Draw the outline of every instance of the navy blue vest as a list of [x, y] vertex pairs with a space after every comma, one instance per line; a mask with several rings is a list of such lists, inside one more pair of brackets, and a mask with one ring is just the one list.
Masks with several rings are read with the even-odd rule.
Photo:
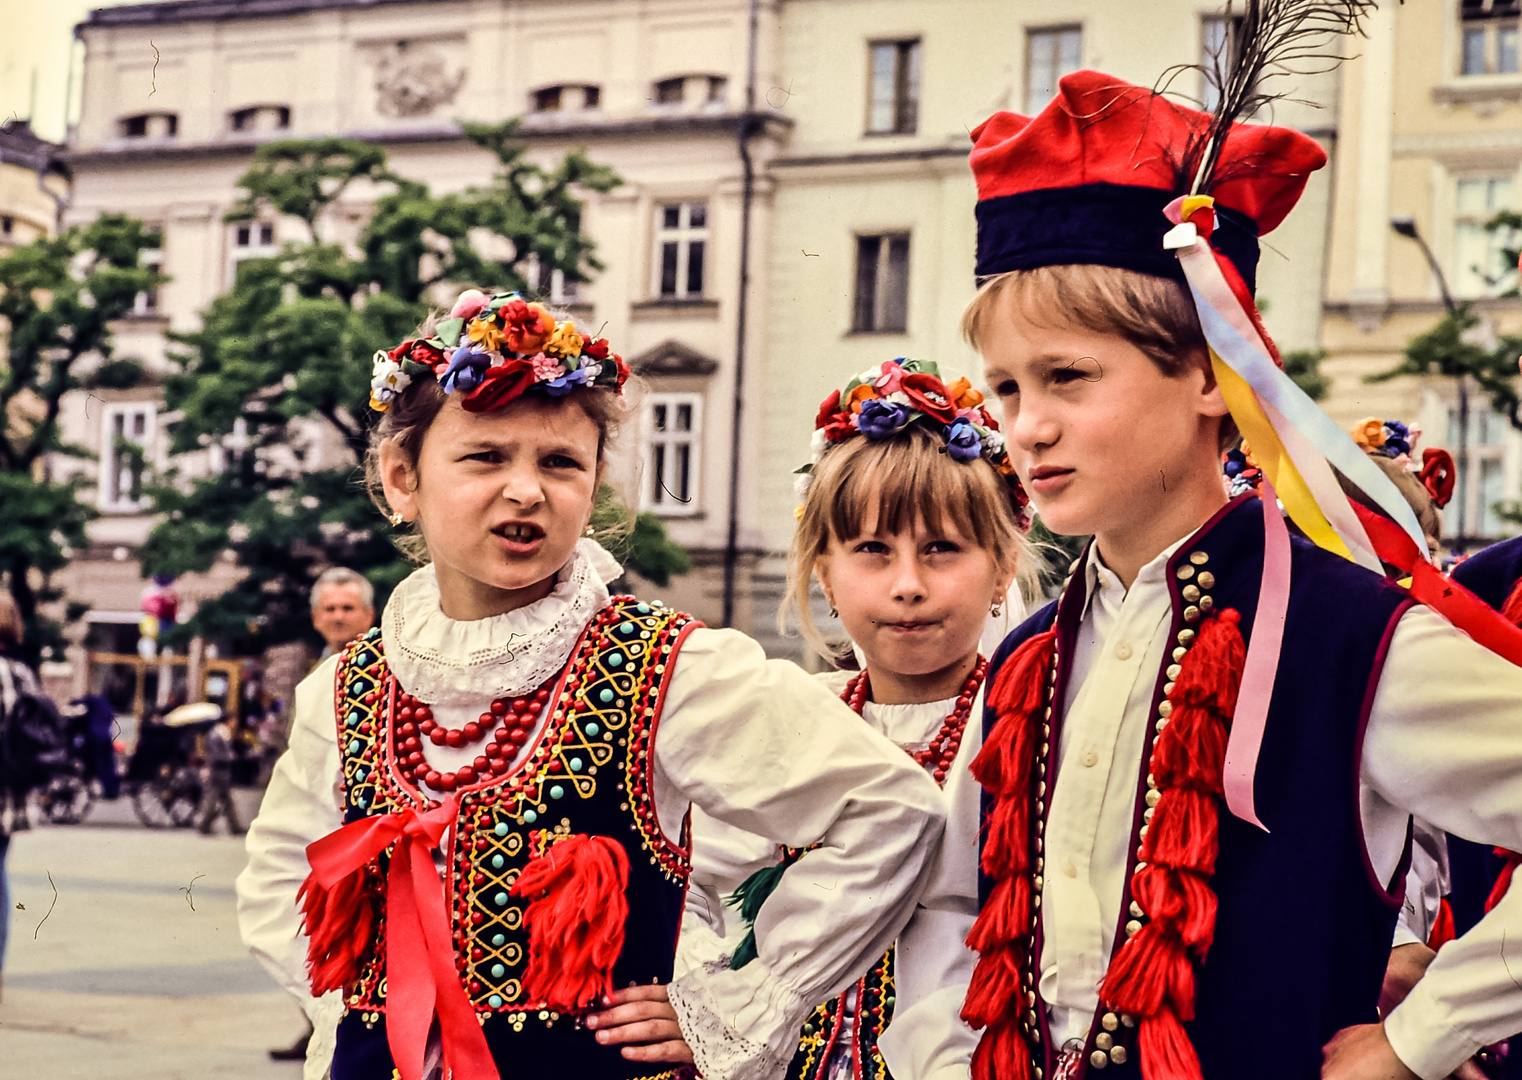
[[[580, 639], [551, 698], [550, 720], [537, 746], [514, 773], [463, 788], [446, 877], [446, 905], [451, 912], [458, 968], [502, 1077], [561, 1077], [592, 1080], [666, 1080], [677, 1075], [671, 1068], [626, 1061], [616, 1047], [600, 1046], [576, 1018], [558, 1015], [522, 993], [522, 978], [528, 958], [522, 901], [508, 893], [524, 864], [563, 838], [576, 833], [612, 837], [624, 846], [629, 862], [625, 945], [612, 973], [615, 986], [670, 982], [689, 869], [688, 852], [664, 837], [657, 820], [651, 790], [652, 750], [670, 664], [687, 629], [700, 624], [668, 609], [620, 596], [597, 616]], [[422, 795], [397, 772], [389, 713], [396, 693], [377, 630], [346, 649], [335, 681], [347, 822], [405, 806], [423, 807]], [[339, 1028], [331, 1080], [392, 1080], [395, 1071], [385, 1032], [385, 928], [383, 922], [360, 974], [345, 990], [346, 1011]], [[370, 871], [380, 881], [386, 855]]]
[[[1404, 863], [1389, 884], [1375, 879], [1363, 842], [1357, 799], [1362, 737], [1389, 639], [1410, 598], [1384, 579], [1296, 538], [1292, 540], [1292, 586], [1280, 664], [1257, 770], [1255, 804], [1267, 834], [1220, 809], [1220, 852], [1213, 884], [1219, 903], [1213, 947], [1197, 971], [1196, 1018], [1185, 1026], [1198, 1053], [1205, 1080], [1319, 1080], [1322, 1046], [1344, 1026], [1373, 1022], [1404, 883]], [[1263, 566], [1263, 519], [1256, 495], [1246, 495], [1230, 503], [1177, 551], [1167, 569], [1173, 604], [1170, 644], [1209, 610], [1236, 609], [1249, 642]], [[1058, 600], [1040, 610], [1005, 640], [991, 662], [990, 686], [1003, 662], [1026, 638], [1057, 625], [1059, 658], [1050, 744], [1057, 747], [1073, 645], [1085, 598], [1080, 575]], [[1140, 1078], [1134, 1031], [1100, 1009], [1085, 1045], [1083, 1075]], [[1137, 787], [1128, 883], [1134, 874], [1153, 728], [1150, 724]], [[1044, 1009], [1038, 1009], [1042, 1037], [1036, 1063], [1050, 1077], [1054, 1059]], [[1132, 900], [1128, 884], [1114, 938], [1122, 945]], [[1159, 671], [1153, 707], [1162, 701], [1167, 675]], [[985, 738], [996, 718], [985, 711]]]

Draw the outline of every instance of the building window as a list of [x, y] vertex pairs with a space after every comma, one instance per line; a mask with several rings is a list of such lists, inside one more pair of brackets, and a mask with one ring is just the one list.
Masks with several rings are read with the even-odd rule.
[[654, 393], [649, 396], [648, 417], [649, 443], [646, 458], [646, 475], [642, 486], [641, 509], [669, 515], [690, 514], [697, 510], [699, 454], [701, 434], [701, 395], [693, 393]]
[[108, 404], [103, 411], [98, 500], [98, 507], [103, 510], [128, 511], [142, 509], [146, 504], [142, 489], [153, 439], [157, 407], [153, 402]]
[[229, 285], [235, 281], [239, 264], [248, 258], [273, 256], [278, 253], [273, 222], [247, 222], [232, 226], [228, 276]]
[[236, 132], [248, 132], [272, 130], [285, 130], [290, 127], [291, 109], [287, 106], [265, 105], [247, 107], [230, 113], [230, 128]]
[[600, 108], [600, 87], [595, 85], [558, 85], [535, 90], [531, 96], [533, 113], [567, 112]]
[[897, 41], [874, 42], [869, 45], [870, 67], [869, 101], [867, 128], [868, 134], [913, 134], [917, 128], [920, 87], [921, 44], [918, 39]]
[[1522, 15], [1522, 0], [1461, 0], [1461, 32], [1460, 75], [1515, 74], [1519, 72], [1519, 19]]
[[568, 281], [563, 270], [546, 268], [539, 260], [536, 254], [531, 253], [520, 267], [529, 290], [541, 300], [553, 306], [562, 307], [576, 303], [578, 295], [578, 282]]
[[177, 113], [146, 113], [123, 118], [118, 122], [122, 138], [169, 138], [177, 135], [178, 123]]
[[655, 102], [659, 105], [672, 106], [681, 104], [684, 100], [685, 84], [685, 77], [676, 77], [660, 81], [655, 84]]
[[[159, 289], [155, 288], [136, 294], [131, 314], [140, 317], [155, 317], [158, 313]], [[140, 251], [139, 263], [143, 268], [158, 271], [163, 268], [163, 248], [147, 248]]]
[[1481, 178], [1461, 178], [1455, 183], [1454, 261], [1451, 283], [1454, 294], [1465, 297], [1495, 295], [1504, 290], [1510, 267], [1505, 256], [1505, 250], [1516, 243], [1515, 231], [1508, 229], [1487, 230], [1485, 226], [1498, 212], [1512, 208], [1513, 178], [1508, 176]]
[[654, 290], [659, 297], [665, 299], [700, 298], [703, 294], [707, 232], [705, 202], [660, 205], [657, 209], [654, 278]]
[[14, 218], [8, 215], [0, 215], [0, 235], [9, 236], [13, 234], [14, 226]]
[[707, 112], [722, 111], [727, 101], [728, 77], [717, 75], [696, 75], [690, 74], [668, 78], [654, 83], [652, 99], [655, 106], [663, 110], [699, 110]]
[[1245, 15], [1203, 16], [1202, 23], [1201, 67], [1204, 73], [1200, 92], [1201, 106], [1206, 111], [1213, 111], [1220, 102], [1220, 89], [1215, 80], [1215, 72], [1229, 72], [1236, 61]]
[[885, 234], [857, 237], [857, 266], [853, 329], [857, 332], [904, 332], [907, 324], [909, 234]]
[[1057, 95], [1059, 78], [1080, 68], [1081, 58], [1082, 30], [1078, 27], [1060, 27], [1028, 31], [1027, 39], [1027, 72], [1025, 108], [1028, 115], [1036, 115]]

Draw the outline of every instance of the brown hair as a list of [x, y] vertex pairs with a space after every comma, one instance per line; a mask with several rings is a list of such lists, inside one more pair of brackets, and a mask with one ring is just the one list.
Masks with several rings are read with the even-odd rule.
[[[1208, 349], [1194, 304], [1184, 286], [1176, 281], [1112, 267], [1087, 264], [1070, 264], [1007, 272], [987, 279], [962, 315], [961, 328], [966, 341], [981, 353], [992, 321], [1010, 316], [1038, 327], [1057, 328], [1074, 325], [1123, 338], [1147, 355], [1165, 376], [1174, 377], [1208, 360]], [[1234, 419], [1222, 417], [1220, 450], [1235, 448], [1240, 438]]]
[[0, 588], [0, 647], [15, 648], [21, 644], [24, 636], [24, 626], [18, 605], [8, 591]]
[[[364, 484], [372, 502], [384, 516], [393, 511], [385, 497], [380, 470], [380, 446], [391, 440], [401, 452], [414, 476], [423, 440], [448, 398], [434, 377], [423, 376], [413, 379], [409, 386], [394, 399], [371, 431], [364, 461]], [[638, 390], [637, 381], [632, 376], [626, 384], [624, 399], [607, 389], [584, 387], [566, 395], [561, 401], [579, 406], [598, 428], [597, 471], [601, 478], [609, 443], [616, 438], [619, 425], [632, 411], [632, 402]], [[426, 539], [415, 524], [410, 529], [398, 529], [392, 540], [402, 553], [419, 565], [429, 560]], [[431, 337], [440, 314], [436, 313], [426, 320], [413, 336], [419, 338]]]
[[815, 468], [789, 552], [787, 593], [778, 620], [779, 629], [787, 633], [790, 613], [808, 644], [826, 658], [836, 659], [842, 651], [825, 640], [811, 616], [808, 596], [817, 562], [832, 541], [859, 537], [867, 522], [875, 498], [878, 529], [895, 532], [921, 521], [933, 528], [950, 522], [960, 534], [993, 554], [1001, 569], [1013, 569], [1025, 595], [1032, 595], [1036, 567], [1031, 543], [1020, 530], [1007, 483], [984, 458], [962, 464], [946, 454], [944, 440], [917, 424], [891, 439], [876, 441], [856, 437], [830, 448]]
[[[1428, 545], [1430, 556], [1441, 546], [1442, 535], [1441, 516], [1431, 494], [1418, 476], [1384, 454], [1367, 451], [1367, 456], [1392, 482], [1414, 512]], [[1343, 490], [1350, 498], [1374, 513], [1389, 517], [1379, 505], [1339, 471], [1336, 475]]]

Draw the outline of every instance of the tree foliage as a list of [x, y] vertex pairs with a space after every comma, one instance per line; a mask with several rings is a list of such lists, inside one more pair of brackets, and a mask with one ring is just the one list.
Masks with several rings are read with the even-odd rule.
[[50, 453], [81, 455], [85, 452], [62, 441], [59, 418], [64, 397], [71, 391], [102, 386], [117, 388], [134, 384], [142, 372], [136, 360], [114, 358], [111, 324], [133, 309], [137, 294], [156, 288], [165, 278], [140, 262], [141, 251], [159, 243], [140, 221], [115, 213], [57, 236], [15, 248], [0, 260], [0, 435], [0, 571], [25, 620], [33, 654], [58, 643], [57, 628], [39, 622], [38, 604], [56, 596], [45, 577], [65, 564], [68, 549], [86, 545], [85, 525], [96, 512], [78, 499], [78, 484], [54, 479], [48, 469]]
[[1449, 378], [1471, 377], [1494, 411], [1507, 417], [1513, 427], [1522, 430], [1522, 401], [1517, 390], [1518, 361], [1522, 354], [1522, 336], [1510, 335], [1500, 337], [1492, 344], [1477, 339], [1473, 332], [1481, 322], [1469, 304], [1460, 304], [1429, 330], [1412, 338], [1407, 344], [1402, 361], [1390, 370], [1366, 377], [1368, 382], [1380, 382], [1403, 376], [1437, 376]]
[[[218, 444], [226, 460], [224, 471], [192, 479], [171, 475], [152, 492], [164, 518], [150, 536], [143, 556], [147, 572], [178, 573], [206, 570], [229, 551], [245, 576], [240, 586], [205, 604], [180, 634], [208, 633], [243, 651], [311, 636], [307, 593], [316, 572], [328, 564], [346, 565], [367, 575], [383, 597], [410, 569], [390, 540], [391, 529], [367, 498], [359, 474], [374, 415], [367, 407], [371, 356], [408, 336], [426, 314], [435, 286], [516, 289], [529, 293], [553, 271], [582, 282], [601, 267], [580, 230], [581, 190], [607, 191], [620, 182], [610, 170], [573, 151], [550, 169], [528, 160], [510, 124], [466, 126], [466, 136], [497, 159], [493, 182], [456, 193], [434, 193], [428, 185], [393, 173], [381, 149], [352, 139], [286, 140], [263, 145], [239, 185], [244, 193], [228, 220], [268, 220], [273, 214], [304, 223], [304, 238], [285, 243], [279, 255], [243, 261], [232, 289], [211, 304], [198, 331], [175, 336], [179, 368], [166, 385], [175, 453]], [[372, 200], [373, 212], [357, 237], [342, 238], [334, 208], [340, 200]], [[655, 544], [668, 574], [681, 562]]]

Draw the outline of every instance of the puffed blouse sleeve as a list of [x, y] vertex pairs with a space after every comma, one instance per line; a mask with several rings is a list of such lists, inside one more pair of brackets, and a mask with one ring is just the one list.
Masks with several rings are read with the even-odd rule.
[[797, 1033], [812, 1007], [841, 991], [889, 947], [909, 919], [940, 840], [944, 817], [939, 788], [904, 752], [867, 726], [835, 695], [791, 662], [767, 659], [758, 644], [734, 630], [691, 631], [677, 653], [655, 742], [655, 794], [666, 822], [675, 803], [690, 802], [715, 819], [776, 844], [800, 847], [819, 845], [785, 873], [755, 922], [759, 957], [736, 971], [721, 956], [676, 979], [668, 988], [680, 1025], [704, 1080], [759, 1080], [782, 1075], [795, 1052]]
[[334, 1030], [342, 1010], [341, 994], [334, 992], [317, 999], [310, 995], [306, 964], [306, 944], [295, 896], [309, 871], [305, 847], [342, 825], [341, 775], [334, 714], [334, 684], [337, 661], [335, 656], [322, 664], [297, 686], [288, 748], [279, 758], [257, 815], [249, 829], [246, 842], [248, 862], [236, 882], [239, 929], [243, 942], [280, 985], [298, 999], [314, 1026], [304, 1075], [310, 1080], [321, 1078], [331, 1057]]

